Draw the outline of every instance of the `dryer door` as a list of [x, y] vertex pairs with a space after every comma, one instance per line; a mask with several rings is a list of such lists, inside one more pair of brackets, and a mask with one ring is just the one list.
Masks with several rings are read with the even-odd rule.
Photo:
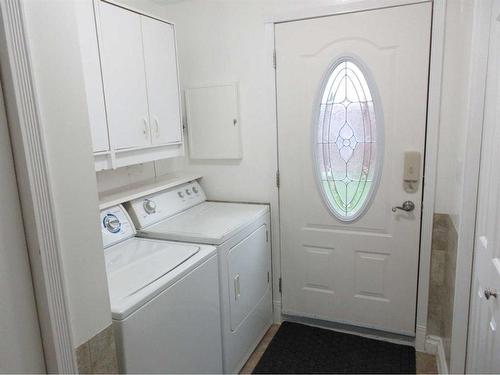
[[270, 286], [271, 261], [270, 257], [270, 253], [266, 236], [266, 225], [263, 225], [231, 249], [228, 255], [228, 267], [230, 299], [230, 312], [231, 330], [235, 331], [243, 320], [247, 317], [258, 304], [267, 291]]

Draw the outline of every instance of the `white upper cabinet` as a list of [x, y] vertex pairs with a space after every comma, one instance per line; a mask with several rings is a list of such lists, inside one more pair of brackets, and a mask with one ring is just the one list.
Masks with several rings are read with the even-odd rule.
[[175, 36], [173, 25], [150, 18], [141, 16], [144, 51], [144, 56], [151, 128], [151, 139], [153, 144], [168, 144], [181, 142], [181, 122], [178, 75], [177, 69]]
[[101, 58], [108, 124], [112, 138], [112, 146], [117, 149], [145, 146], [150, 144], [150, 124], [146, 83], [141, 24], [141, 15], [101, 1], [100, 6], [100, 22]]
[[101, 78], [101, 68], [99, 60], [99, 52], [96, 32], [95, 28], [94, 11], [92, 2], [82, 1], [76, 2], [78, 30], [80, 37], [80, 48], [82, 56], [82, 64], [87, 103], [87, 107], [91, 132], [93, 148], [93, 152], [105, 152], [110, 150], [103, 90]]
[[116, 4], [111, 1], [93, 0], [78, 2], [77, 17], [84, 79], [96, 170], [108, 169], [184, 155], [175, 34], [174, 25]]

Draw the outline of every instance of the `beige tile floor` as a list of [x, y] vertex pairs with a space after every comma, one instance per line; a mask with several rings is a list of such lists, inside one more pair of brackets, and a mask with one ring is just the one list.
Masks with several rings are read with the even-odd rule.
[[[252, 372], [276, 333], [280, 325], [274, 324], [276, 325], [272, 325], [261, 341], [239, 373], [243, 374], [248, 374], [252, 373]], [[416, 360], [417, 374], [437, 374], [437, 368], [435, 356], [424, 353], [417, 352], [416, 356]]]

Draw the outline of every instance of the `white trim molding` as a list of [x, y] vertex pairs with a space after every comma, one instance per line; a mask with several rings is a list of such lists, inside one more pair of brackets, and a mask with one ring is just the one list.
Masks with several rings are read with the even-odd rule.
[[5, 92], [5, 98], [12, 141], [17, 175], [35, 290], [46, 364], [48, 372], [65, 373], [77, 373], [77, 368], [74, 351], [67, 299], [54, 213], [53, 201], [46, 159], [46, 149], [35, 92], [31, 62], [27, 43], [22, 0], [1, 0], [0, 5], [0, 59]]
[[417, 331], [415, 346], [417, 351], [425, 351], [425, 343], [428, 309], [430, 273], [432, 234], [435, 198], [439, 133], [441, 105], [442, 78], [444, 51], [446, 4], [448, 0], [434, 0], [433, 5], [433, 12], [430, 65], [428, 95], [427, 129], [424, 177], [425, 175], [422, 214], [418, 290], [416, 323]]
[[[426, 352], [425, 344], [426, 340], [427, 330], [426, 324], [422, 325], [417, 324], [416, 326], [415, 343], [415, 347], [417, 351]], [[420, 343], [421, 344], [417, 347], [416, 343]]]
[[467, 340], [469, 320], [471, 288], [473, 273], [473, 265], [477, 203], [482, 140], [483, 123], [488, 62], [492, 0], [474, 0], [474, 9], [470, 67], [468, 81], [467, 123], [466, 144], [464, 163], [464, 169], [467, 173], [467, 178], [464, 178], [462, 191], [461, 214], [460, 228], [458, 228], [458, 242], [454, 300], [450, 365], [451, 373], [466, 373]]
[[394, 7], [421, 3], [433, 1], [431, 0], [379, 0], [375, 1], [371, 0], [332, 0], [330, 5], [315, 7], [308, 6], [301, 8], [299, 6], [297, 10], [284, 13], [280, 12], [279, 14], [269, 14], [264, 17], [264, 23], [277, 23], [295, 21], [314, 18], [358, 12]]
[[449, 374], [443, 342], [441, 337], [431, 335], [427, 337], [425, 344], [425, 350], [427, 353], [435, 355], [437, 368], [439, 374]]

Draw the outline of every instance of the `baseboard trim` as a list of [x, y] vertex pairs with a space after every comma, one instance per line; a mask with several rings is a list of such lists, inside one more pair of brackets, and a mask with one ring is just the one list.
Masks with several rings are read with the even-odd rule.
[[425, 351], [430, 354], [434, 354], [436, 356], [437, 368], [439, 374], [447, 374], [449, 373], [445, 354], [443, 342], [441, 337], [432, 335], [428, 335], [426, 340], [425, 347]]
[[280, 300], [273, 300], [273, 314], [274, 324], [281, 324], [282, 320], [283, 322], [282, 315], [282, 305]]
[[424, 325], [418, 325], [417, 323], [416, 327], [415, 344], [415, 349], [420, 352], [426, 352], [425, 348], [427, 335], [426, 334], [426, 326]]

